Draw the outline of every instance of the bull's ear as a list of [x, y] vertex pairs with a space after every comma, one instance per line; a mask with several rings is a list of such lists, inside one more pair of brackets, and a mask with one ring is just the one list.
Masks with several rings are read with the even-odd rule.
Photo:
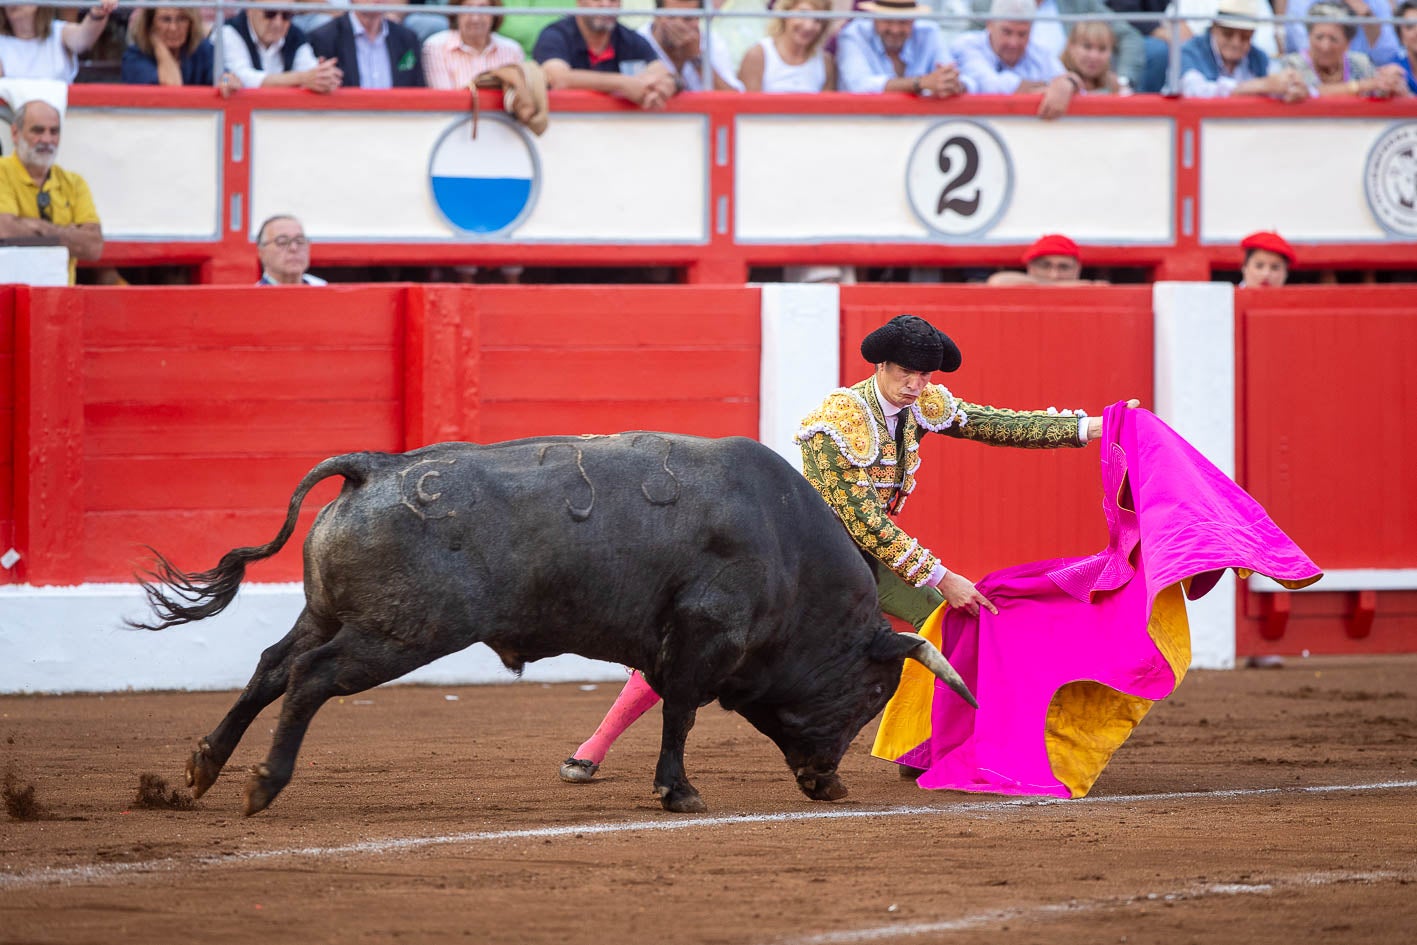
[[905, 659], [922, 641], [920, 637], [914, 634], [898, 633], [891, 629], [888, 623], [883, 620], [883, 626], [877, 630], [870, 643], [868, 654], [872, 660], [886, 662]]

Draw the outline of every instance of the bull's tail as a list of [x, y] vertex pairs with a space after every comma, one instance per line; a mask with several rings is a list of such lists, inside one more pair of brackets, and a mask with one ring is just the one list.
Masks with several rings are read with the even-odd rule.
[[302, 504], [311, 489], [324, 479], [339, 474], [354, 485], [363, 485], [373, 467], [374, 453], [350, 453], [330, 458], [317, 465], [303, 478], [292, 495], [286, 518], [278, 534], [269, 542], [260, 546], [236, 548], [223, 555], [216, 567], [206, 571], [191, 573], [182, 571], [154, 549], [148, 548], [155, 560], [152, 567], [136, 576], [158, 620], [149, 624], [127, 619], [126, 624], [133, 629], [157, 630], [210, 617], [224, 610], [236, 596], [248, 564], [270, 557], [281, 550], [293, 534]]

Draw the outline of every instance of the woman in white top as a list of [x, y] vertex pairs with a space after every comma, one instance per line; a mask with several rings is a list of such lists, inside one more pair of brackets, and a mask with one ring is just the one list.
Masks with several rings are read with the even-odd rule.
[[117, 0], [100, 0], [98, 5], [88, 10], [77, 24], [58, 19], [56, 9], [32, 4], [0, 7], [0, 75], [12, 78], [37, 78], [72, 82], [78, 71], [78, 55], [91, 49], [105, 28], [109, 15], [117, 5]]
[[[799, 17], [786, 17], [772, 20], [767, 36], [746, 52], [740, 65], [739, 77], [748, 92], [815, 92], [834, 89], [836, 85], [835, 63], [832, 56], [821, 49], [829, 34], [830, 20]], [[804, 11], [826, 12], [831, 9], [830, 0], [788, 0], [783, 12]]]
[[436, 89], [467, 89], [480, 73], [522, 61], [526, 56], [522, 47], [515, 41], [498, 33], [504, 18], [495, 8], [502, 7], [501, 0], [462, 0], [462, 6], [480, 11], [457, 14], [455, 29], [434, 33], [423, 43], [422, 58], [427, 86]]

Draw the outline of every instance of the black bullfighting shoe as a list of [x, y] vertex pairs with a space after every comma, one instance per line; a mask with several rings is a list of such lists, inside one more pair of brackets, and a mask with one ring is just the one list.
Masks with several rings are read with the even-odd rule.
[[560, 766], [559, 775], [562, 780], [569, 783], [588, 783], [592, 781], [599, 768], [599, 763], [584, 759], [569, 758]]

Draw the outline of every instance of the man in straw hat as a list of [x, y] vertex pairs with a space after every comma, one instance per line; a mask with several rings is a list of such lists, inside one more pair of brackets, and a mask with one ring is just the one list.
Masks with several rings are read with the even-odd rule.
[[1252, 43], [1255, 31], [1260, 25], [1257, 0], [1220, 0], [1211, 28], [1189, 40], [1181, 49], [1181, 72], [1180, 89], [1183, 96], [1208, 98], [1244, 94], [1266, 95], [1290, 103], [1308, 100], [1308, 90], [1295, 70], [1287, 68], [1269, 75], [1269, 57]]
[[[932, 20], [899, 18], [881, 19], [857, 18], [838, 33], [837, 58], [839, 88], [843, 91], [861, 93], [899, 92], [946, 99], [969, 91], [944, 41], [939, 25]], [[860, 4], [860, 9], [867, 12], [909, 15], [925, 15], [932, 12], [931, 8], [914, 0], [869, 0]]]
[[[836, 389], [803, 422], [796, 439], [802, 447], [804, 474], [841, 519], [848, 532], [868, 556], [876, 572], [881, 610], [920, 629], [943, 601], [976, 615], [981, 607], [997, 613], [995, 606], [964, 576], [957, 573], [893, 522], [914, 489], [920, 463], [919, 444], [927, 432], [992, 444], [1028, 448], [1080, 447], [1101, 436], [1101, 420], [1079, 411], [1014, 411], [964, 402], [934, 380], [936, 372], [954, 372], [963, 361], [959, 348], [949, 337], [918, 316], [899, 315], [866, 336], [859, 348], [864, 359], [875, 367], [872, 375], [849, 388]], [[583, 783], [592, 780], [613, 741], [659, 698], [636, 671], [595, 733], [559, 769], [564, 781]], [[916, 773], [902, 765], [902, 775]]]

